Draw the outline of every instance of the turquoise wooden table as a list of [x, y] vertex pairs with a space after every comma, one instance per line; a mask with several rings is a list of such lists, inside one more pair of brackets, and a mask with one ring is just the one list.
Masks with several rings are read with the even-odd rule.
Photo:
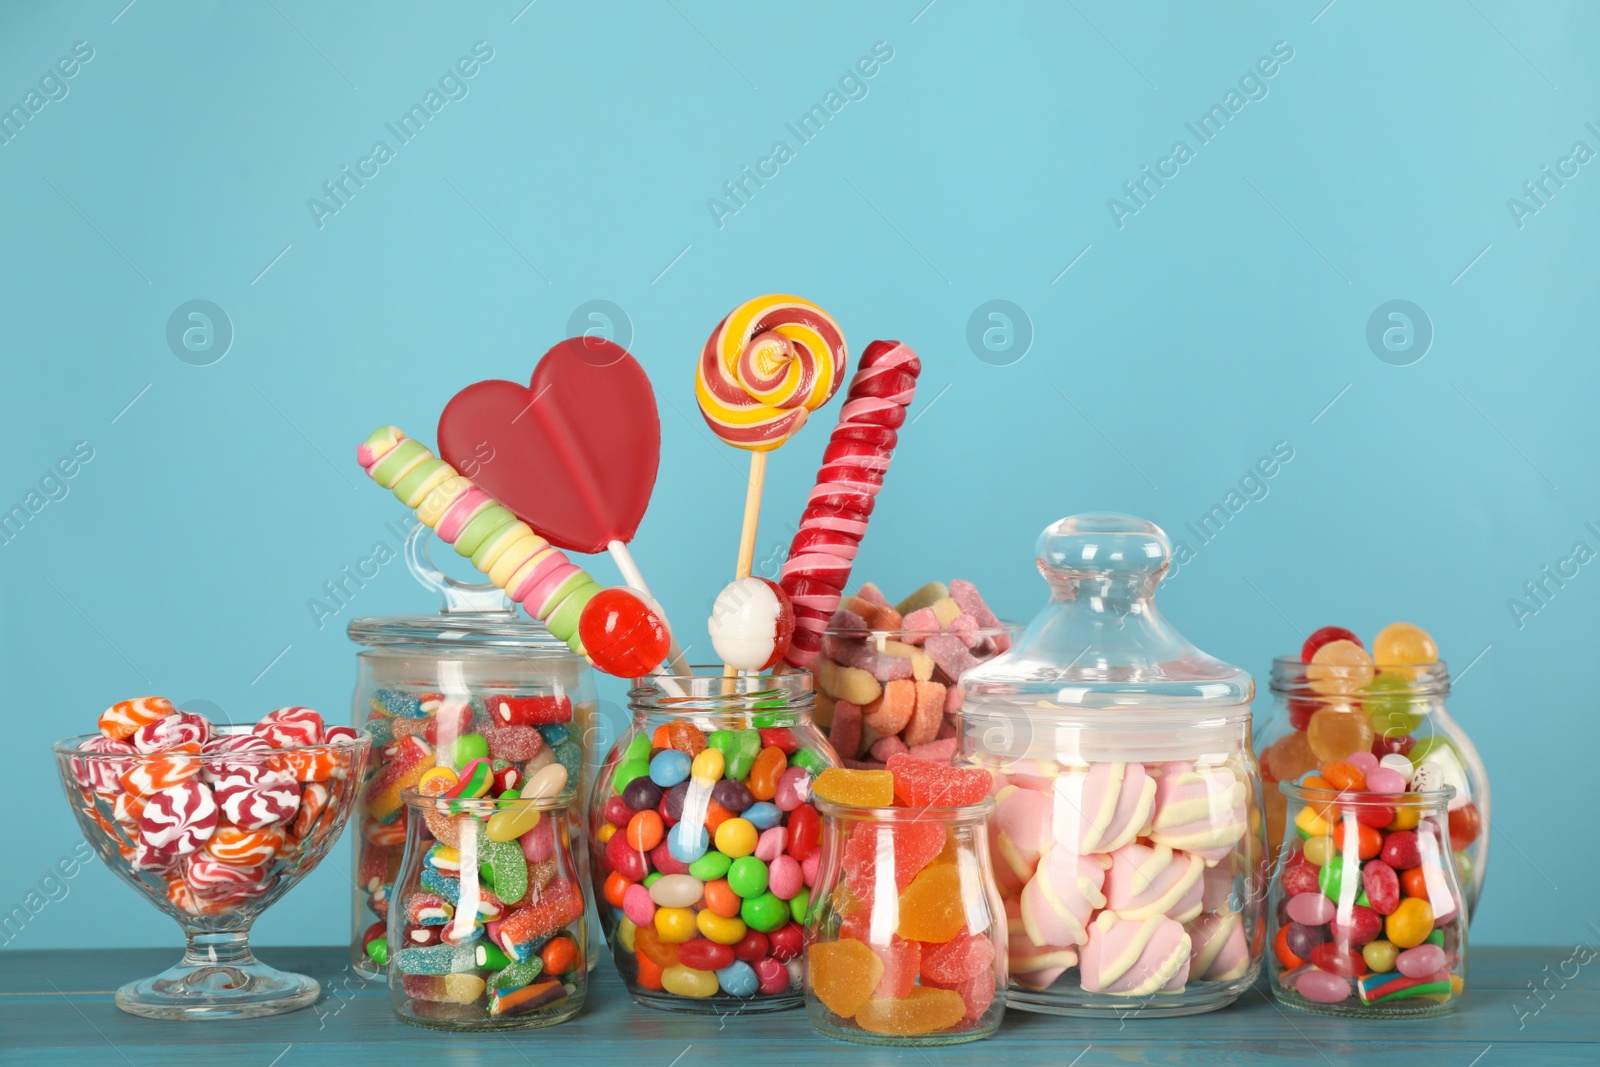
[[342, 948], [268, 948], [260, 953], [271, 965], [312, 975], [323, 984], [323, 999], [311, 1009], [259, 1021], [167, 1024], [128, 1016], [113, 1007], [112, 992], [119, 984], [170, 965], [178, 950], [12, 951], [0, 953], [0, 1064], [189, 1065], [309, 1067], [434, 1065], [692, 1067], [710, 1063], [776, 1067], [834, 1064], [967, 1065], [976, 1063], [1060, 1067], [1144, 1064], [1161, 1065], [1303, 1063], [1337, 1067], [1513, 1067], [1520, 1064], [1600, 1066], [1600, 961], [1566, 947], [1474, 949], [1466, 999], [1457, 1015], [1428, 1021], [1355, 1023], [1281, 1009], [1258, 990], [1226, 1010], [1182, 1019], [1066, 1020], [1011, 1012], [996, 1038], [947, 1049], [888, 1050], [833, 1042], [813, 1034], [802, 1011], [735, 1018], [667, 1014], [634, 1006], [606, 962], [596, 971], [584, 1013], [560, 1027], [518, 1035], [472, 1037], [434, 1033], [401, 1024], [392, 1017], [384, 988], [362, 981], [345, 968]]

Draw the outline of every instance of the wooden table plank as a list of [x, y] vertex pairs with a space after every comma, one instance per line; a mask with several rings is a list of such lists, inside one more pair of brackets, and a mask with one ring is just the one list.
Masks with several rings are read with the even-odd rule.
[[[221, 1023], [165, 1023], [128, 1016], [115, 1008], [111, 994], [117, 985], [171, 964], [174, 950], [8, 952], [0, 957], [0, 1064], [252, 1064], [291, 1067], [302, 1064], [378, 1064], [399, 1067], [411, 1056], [421, 1065], [479, 1063], [515, 1067], [522, 1062], [627, 1063], [634, 1067], [684, 1067], [721, 1063], [820, 1066], [849, 1056], [851, 1064], [920, 1067], [973, 1061], [1058, 1067], [1113, 1064], [1294, 1063], [1469, 1067], [1498, 1067], [1524, 1063], [1600, 1065], [1600, 961], [1575, 968], [1569, 948], [1485, 948], [1474, 950], [1467, 997], [1453, 1017], [1405, 1022], [1362, 1022], [1331, 1019], [1281, 1008], [1260, 991], [1219, 1012], [1182, 1019], [1076, 1020], [1011, 1012], [995, 1039], [947, 1050], [881, 1050], [832, 1042], [811, 1032], [803, 1012], [730, 1017], [675, 1015], [634, 1006], [606, 963], [594, 974], [585, 1011], [560, 1027], [506, 1037], [447, 1035], [406, 1026], [393, 1019], [384, 987], [358, 979], [345, 966], [342, 950], [327, 947], [266, 949], [261, 955], [274, 966], [310, 974], [324, 984], [324, 999], [311, 1009], [268, 1019]], [[1527, 983], [1548, 980], [1542, 999], [1534, 997]]]

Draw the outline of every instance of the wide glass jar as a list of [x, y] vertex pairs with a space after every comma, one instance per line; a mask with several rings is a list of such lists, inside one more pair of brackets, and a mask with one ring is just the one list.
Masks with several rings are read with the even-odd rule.
[[817, 799], [823, 819], [822, 856], [805, 958], [806, 1007], [814, 1028], [827, 1036], [860, 1043], [890, 1045], [946, 1045], [981, 1039], [997, 1030], [1004, 1012], [1007, 957], [1007, 922], [991, 866], [987, 824], [995, 803], [988, 797], [976, 804], [932, 807], [858, 807]]
[[1449, 838], [1466, 898], [1469, 921], [1476, 908], [1486, 873], [1489, 843], [1490, 793], [1486, 769], [1471, 739], [1445, 708], [1451, 682], [1445, 662], [1375, 668], [1369, 664], [1335, 665], [1305, 663], [1297, 656], [1274, 659], [1271, 681], [1275, 712], [1257, 731], [1269, 840], [1275, 850], [1284, 837], [1286, 798], [1275, 786], [1280, 782], [1294, 782], [1323, 763], [1367, 751], [1378, 757], [1393, 753], [1405, 755], [1431, 788], [1450, 787]]
[[1304, 1010], [1357, 1018], [1399, 1018], [1431, 1016], [1453, 1012], [1466, 985], [1467, 917], [1456, 865], [1451, 858], [1448, 804], [1453, 790], [1392, 794], [1339, 792], [1284, 783], [1278, 787], [1288, 802], [1289, 819], [1270, 890], [1271, 984], [1278, 1001]]
[[[353, 699], [353, 720], [373, 736], [368, 776], [355, 817], [351, 957], [356, 969], [371, 978], [383, 974], [384, 929], [406, 842], [408, 814], [401, 794], [436, 764], [458, 770], [477, 755], [493, 760], [496, 796], [551, 762], [562, 762], [582, 797], [592, 776], [594, 754], [584, 757], [597, 729], [598, 704], [592, 669], [540, 623], [515, 612], [498, 588], [462, 583], [439, 572], [427, 559], [424, 539], [432, 532], [419, 525], [405, 546], [413, 576], [440, 595], [445, 607], [438, 615], [356, 618], [347, 626], [350, 638], [365, 648], [358, 654], [359, 676]], [[584, 836], [577, 834], [577, 864], [585, 870]], [[600, 943], [595, 931], [590, 956]]]
[[606, 935], [618, 972], [635, 1000], [647, 1006], [680, 1011], [739, 1014], [797, 1007], [801, 1004], [800, 961], [804, 929], [820, 862], [820, 818], [809, 796], [812, 777], [839, 761], [811, 719], [814, 697], [810, 673], [724, 677], [720, 668], [705, 668], [705, 674], [638, 679], [629, 695], [633, 719], [600, 767], [589, 812], [591, 862]]
[[585, 998], [587, 978], [584, 881], [571, 848], [574, 790], [547, 797], [495, 801], [434, 795], [425, 781], [422, 792], [406, 790], [407, 842], [389, 913], [387, 929], [389, 987], [394, 1011], [401, 1020], [429, 1028], [462, 1031], [523, 1030], [555, 1024], [577, 1015]]
[[1260, 786], [1249, 730], [1253, 682], [1247, 672], [1207, 656], [1171, 627], [1154, 605], [1155, 588], [1171, 560], [1170, 543], [1158, 526], [1115, 514], [1065, 518], [1045, 530], [1038, 543], [1038, 567], [1050, 585], [1051, 599], [1009, 652], [965, 674], [962, 757], [995, 772], [997, 788], [990, 835], [996, 874], [1009, 920], [1009, 1007], [1049, 1014], [1130, 1018], [1189, 1014], [1221, 1008], [1248, 990], [1258, 973], [1265, 937], [1260, 909], [1266, 888]]

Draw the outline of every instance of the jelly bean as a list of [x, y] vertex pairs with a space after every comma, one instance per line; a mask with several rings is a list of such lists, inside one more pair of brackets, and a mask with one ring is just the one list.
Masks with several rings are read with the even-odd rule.
[[596, 833], [596, 837], [600, 844], [604, 845], [608, 844], [617, 831], [618, 827], [612, 824], [608, 823], [600, 828]]
[[787, 828], [790, 836], [786, 850], [789, 855], [802, 862], [817, 852], [820, 840], [821, 826], [820, 814], [809, 804], [803, 804], [790, 813]]
[[690, 775], [693, 780], [709, 787], [722, 779], [725, 767], [725, 757], [719, 750], [708, 748], [694, 757], [691, 764]]
[[1331, 826], [1327, 819], [1323, 818], [1314, 807], [1309, 804], [1300, 809], [1295, 818], [1295, 825], [1302, 835], [1311, 838], [1324, 837], [1330, 832]]
[[[696, 920], [698, 931], [706, 938], [716, 943], [736, 946], [743, 943], [751, 934], [742, 920], [735, 917], [726, 917], [708, 908], [697, 913]], [[765, 953], [765, 942], [763, 941], [763, 956]]]
[[1309, 962], [1314, 966], [1330, 973], [1346, 978], [1357, 978], [1367, 970], [1363, 956], [1359, 951], [1330, 942], [1319, 945], [1312, 950]]
[[1305, 893], [1288, 898], [1287, 910], [1288, 916], [1293, 922], [1314, 926], [1327, 924], [1336, 915], [1337, 907], [1333, 901], [1320, 893]]
[[1317, 1003], [1336, 1004], [1348, 999], [1351, 993], [1350, 983], [1344, 978], [1316, 969], [1304, 971], [1296, 980], [1295, 989], [1301, 995]]
[[[1343, 881], [1346, 869], [1341, 857], [1321, 866], [1319, 873], [1319, 886], [1323, 894], [1335, 901], [1339, 901], [1344, 891]], [[1354, 896], [1354, 889], [1350, 894]]]
[[1307, 839], [1303, 847], [1306, 860], [1313, 865], [1319, 867], [1324, 867], [1337, 855], [1331, 836], [1320, 836]]
[[716, 993], [719, 987], [716, 975], [709, 972], [691, 969], [680, 964], [666, 968], [661, 977], [663, 988], [668, 992], [681, 996], [700, 998], [710, 997]]
[[1367, 789], [1374, 793], [1391, 795], [1405, 792], [1407, 784], [1406, 779], [1392, 769], [1380, 767], [1372, 772], [1367, 779]]
[[647, 809], [634, 814], [627, 825], [626, 838], [630, 846], [642, 852], [651, 851], [662, 842], [665, 832], [663, 820], [656, 811]]
[[1368, 718], [1362, 713], [1338, 706], [1330, 706], [1320, 710], [1312, 717], [1305, 735], [1312, 752], [1321, 760], [1342, 760], [1354, 752], [1370, 750], [1374, 734]]
[[739, 896], [746, 899], [758, 896], [766, 891], [768, 883], [768, 869], [766, 864], [753, 856], [743, 856], [734, 860], [728, 872], [727, 879], [730, 888]]
[[744, 783], [757, 800], [770, 801], [775, 797], [778, 779], [788, 765], [788, 758], [782, 749], [775, 746], [769, 746], [762, 749], [752, 765]]
[[1354, 766], [1364, 775], [1369, 774], [1380, 765], [1378, 759], [1371, 751], [1355, 752], [1347, 758], [1347, 762]]
[[681, 818], [689, 787], [687, 783], [680, 783], [664, 791], [658, 810], [669, 827], [676, 824]]
[[1476, 805], [1469, 801], [1459, 807], [1448, 812], [1448, 830], [1452, 849], [1459, 852], [1465, 850], [1478, 839], [1482, 832], [1483, 820], [1480, 812]]
[[544, 965], [545, 973], [553, 975], [563, 974], [577, 966], [579, 955], [577, 945], [571, 938], [557, 937], [548, 943], [541, 954]]
[[[647, 776], [636, 778], [625, 787], [620, 798], [628, 809], [635, 811], [656, 808], [664, 791]], [[607, 805], [611, 804], [609, 799]]]
[[667, 734], [671, 748], [675, 749], [689, 756], [691, 760], [706, 747], [705, 736], [692, 722], [674, 721], [667, 724]]
[[647, 889], [651, 888], [655, 883], [665, 876], [663, 872], [657, 871], [646, 875], [642, 883]]
[[732, 858], [720, 852], [713, 851], [707, 853], [689, 865], [688, 873], [701, 880], [707, 882], [724, 877], [727, 873], [732, 863]]
[[775, 930], [765, 931], [769, 939], [771, 956], [777, 960], [786, 962], [797, 959], [801, 953], [804, 943], [804, 929], [792, 921]]
[[1320, 887], [1318, 881], [1319, 867], [1307, 861], [1302, 852], [1296, 852], [1294, 862], [1286, 861], [1281, 878], [1281, 883], [1284, 893], [1289, 897], [1309, 893], [1320, 895]]
[[692, 764], [690, 756], [675, 749], [668, 749], [654, 755], [649, 764], [650, 780], [664, 789], [678, 784], [688, 779]]
[[1431, 897], [1428, 890], [1426, 870], [1419, 866], [1400, 872], [1399, 878], [1401, 889], [1405, 897], [1427, 900]]
[[713, 913], [721, 917], [732, 918], [739, 916], [743, 899], [724, 878], [705, 883], [704, 892], [706, 907]]
[[726, 763], [724, 773], [727, 779], [745, 780], [762, 746], [759, 734], [753, 730], [741, 730], [735, 731], [719, 730], [712, 733], [710, 744], [723, 752]]
[[704, 827], [684, 822], [680, 822], [668, 832], [667, 841], [670, 853], [675, 858], [684, 863], [691, 863], [706, 853], [709, 846], [709, 835]]
[[755, 802], [748, 789], [740, 782], [729, 779], [724, 779], [715, 784], [712, 791], [713, 800], [727, 810], [736, 814], [744, 812]]
[[[657, 906], [651, 892], [639, 882], [626, 885], [621, 897], [621, 906], [628, 920], [641, 928], [653, 923]], [[609, 891], [606, 898], [610, 901]]]
[[1405, 831], [1414, 830], [1420, 823], [1421, 811], [1415, 807], [1400, 807], [1394, 810], [1394, 816], [1391, 822], [1387, 824], [1386, 828], [1395, 831]]
[[635, 933], [634, 940], [635, 949], [638, 953], [653, 961], [655, 965], [662, 968], [676, 964], [678, 959], [678, 947], [676, 943], [661, 938], [653, 923], [649, 926], [639, 926]]
[[1337, 758], [1326, 763], [1321, 767], [1319, 775], [1335, 788], [1342, 791], [1347, 790], [1359, 791], [1366, 788], [1365, 774], [1351, 762]]
[[1424, 943], [1400, 952], [1396, 958], [1395, 967], [1404, 975], [1411, 978], [1423, 978], [1446, 968], [1447, 964], [1447, 954], [1440, 946]]
[[1395, 809], [1389, 805], [1373, 803], [1365, 799], [1360, 804], [1346, 805], [1346, 810], [1353, 812], [1356, 821], [1362, 825], [1381, 829], [1389, 826], [1393, 822]]
[[[503, 842], [516, 840], [537, 826], [542, 816], [541, 812], [530, 802], [525, 801], [518, 804], [504, 805], [491, 816], [486, 824], [485, 833], [491, 841]], [[513, 796], [513, 800], [521, 799]]]
[[1414, 766], [1408, 757], [1397, 753], [1392, 753], [1383, 756], [1378, 761], [1378, 766], [1395, 771], [1400, 774], [1404, 782], [1409, 783], [1414, 771]]
[[1361, 952], [1364, 963], [1371, 972], [1384, 973], [1395, 969], [1399, 950], [1387, 940], [1373, 940], [1361, 947]]
[[771, 995], [782, 993], [789, 989], [793, 980], [788, 970], [783, 963], [770, 956], [756, 961], [751, 965], [759, 980], [761, 993]]
[[773, 800], [777, 807], [784, 812], [790, 812], [809, 800], [812, 774], [803, 767], [791, 766], [780, 775]]
[[1397, 871], [1405, 871], [1418, 867], [1421, 862], [1421, 854], [1416, 832], [1409, 830], [1390, 832], [1384, 840], [1379, 855], [1382, 860]]
[[776, 827], [783, 817], [783, 813], [775, 804], [765, 801], [759, 801], [749, 806], [742, 814], [743, 818], [750, 823], [758, 830], [764, 830]]
[[734, 813], [723, 807], [714, 800], [708, 800], [704, 824], [714, 837], [717, 830], [721, 825], [734, 817]]
[[605, 859], [611, 870], [620, 874], [629, 881], [642, 881], [648, 872], [648, 867], [644, 856], [628, 844], [624, 834], [616, 834], [605, 844]]
[[820, 774], [830, 766], [830, 762], [814, 749], [804, 748], [793, 754], [790, 760], [791, 765], [802, 767], [811, 773], [814, 777]]
[[602, 818], [613, 827], [620, 828], [625, 827], [632, 817], [635, 809], [631, 808], [622, 797], [613, 797], [606, 800], [602, 807]]
[[790, 917], [795, 923], [803, 925], [807, 922], [810, 914], [810, 893], [802, 890], [789, 897]]
[[745, 899], [741, 905], [740, 916], [749, 927], [769, 934], [785, 926], [791, 919], [787, 903], [769, 891], [757, 896]]
[[1372, 908], [1358, 904], [1353, 904], [1346, 915], [1342, 910], [1329, 924], [1330, 934], [1335, 941], [1345, 945], [1361, 946], [1377, 938], [1384, 930], [1384, 919]]
[[723, 992], [731, 996], [740, 997], [754, 996], [760, 990], [760, 981], [754, 969], [747, 963], [736, 960], [725, 967], [717, 970], [717, 980]]
[[653, 924], [657, 934], [663, 941], [680, 944], [694, 939], [698, 933], [695, 921], [694, 912], [687, 907], [659, 907], [654, 915]]
[[767, 935], [759, 931], [749, 930], [742, 937], [733, 947], [736, 958], [749, 963], [753, 963], [768, 955], [770, 943]]
[[641, 988], [647, 991], [662, 991], [664, 987], [663, 983], [664, 971], [663, 967], [642, 953], [636, 953], [637, 982]]
[[1288, 942], [1290, 927], [1285, 926], [1280, 928], [1273, 941], [1273, 951], [1281, 967], [1287, 972], [1304, 965], [1305, 961], [1302, 957], [1296, 955], [1288, 948]]
[[756, 859], [769, 863], [783, 853], [787, 843], [788, 833], [786, 828], [779, 826], [775, 826], [761, 831], [754, 854]]
[[699, 902], [703, 891], [703, 883], [689, 875], [666, 875], [655, 881], [649, 888], [650, 898], [660, 907], [671, 909], [689, 909]]
[[731, 946], [702, 938], [698, 938], [679, 946], [679, 962], [683, 966], [702, 971], [718, 970], [735, 962], [734, 952]]
[[1380, 859], [1373, 859], [1363, 865], [1362, 872], [1363, 888], [1369, 904], [1376, 912], [1382, 915], [1391, 914], [1398, 905], [1400, 898], [1400, 886], [1397, 874], [1388, 863]]
[[1352, 821], [1343, 821], [1334, 830], [1333, 839], [1336, 847], [1342, 852], [1355, 852], [1360, 859], [1364, 860], [1373, 858], [1377, 855], [1382, 844], [1382, 838], [1378, 831], [1372, 827]]
[[650, 764], [643, 760], [633, 760], [629, 759], [618, 763], [613, 773], [612, 780], [612, 788], [614, 793], [623, 793], [629, 784], [639, 778], [648, 776], [650, 772]]
[[1400, 902], [1396, 909], [1385, 919], [1385, 932], [1388, 940], [1399, 949], [1410, 949], [1422, 944], [1433, 930], [1434, 910], [1427, 900], [1419, 897], [1408, 897]]
[[813, 851], [805, 860], [801, 861], [802, 874], [806, 885], [814, 887], [817, 883], [817, 878], [820, 872], [821, 852]]
[[771, 891], [781, 899], [788, 900], [800, 894], [804, 886], [803, 876], [800, 864], [790, 856], [781, 855], [772, 862], [768, 870], [768, 884]]
[[724, 822], [716, 831], [716, 842], [718, 850], [731, 857], [736, 858], [752, 855], [759, 838], [756, 828], [752, 823], [742, 818], [732, 818]]

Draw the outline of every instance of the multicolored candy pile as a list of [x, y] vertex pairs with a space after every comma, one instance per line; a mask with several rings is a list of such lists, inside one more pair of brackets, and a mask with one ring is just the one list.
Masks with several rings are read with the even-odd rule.
[[1443, 1006], [1464, 990], [1461, 937], [1464, 930], [1461, 896], [1448, 868], [1450, 830], [1413, 793], [1421, 775], [1404, 755], [1357, 752], [1348, 759], [1328, 761], [1298, 782], [1304, 801], [1293, 820], [1301, 844], [1282, 857], [1274, 948], [1280, 993], [1291, 1000], [1295, 995], [1319, 1005], [1338, 1005], [1357, 995], [1362, 1005], [1415, 1013], [1418, 1001]]
[[825, 1032], [852, 1038], [857, 1031], [893, 1040], [970, 1032], [979, 1037], [997, 1027], [1004, 1003], [996, 994], [1006, 984], [1005, 920], [998, 901], [983, 890], [974, 828], [987, 816], [993, 776], [985, 769], [949, 767], [897, 752], [888, 759], [886, 770], [830, 769], [817, 778], [813, 790], [827, 816], [826, 843], [837, 882], [829, 886], [828, 913], [820, 914], [807, 955], [806, 979], [815, 1022]]
[[618, 969], [639, 996], [760, 998], [778, 996], [798, 987], [798, 961], [819, 858], [820, 819], [809, 799], [813, 778], [830, 766], [828, 757], [806, 746], [788, 725], [749, 729], [704, 729], [686, 717], [667, 722], [618, 746], [602, 770], [591, 828], [594, 875], [609, 909], [609, 940]]
[[1009, 649], [1012, 637], [982, 599], [972, 582], [957, 579], [948, 584], [931, 581], [897, 604], [890, 604], [875, 584], [866, 583], [834, 612], [821, 642], [821, 654], [810, 664], [819, 685], [816, 719], [848, 768], [881, 770], [892, 755], [909, 753], [920, 758], [949, 763], [957, 749], [960, 690], [955, 684], [963, 672]]
[[217, 727], [200, 714], [178, 710], [166, 697], [148, 696], [117, 702], [99, 717], [99, 735], [84, 741], [70, 763], [84, 809], [116, 845], [117, 852], [152, 893], [158, 880], [171, 907], [196, 916], [223, 917], [269, 894], [281, 883], [285, 865], [327, 842], [358, 785], [351, 773], [362, 757], [358, 732], [348, 726], [325, 727], [321, 715], [306, 707], [284, 707], [268, 713], [253, 727]]

